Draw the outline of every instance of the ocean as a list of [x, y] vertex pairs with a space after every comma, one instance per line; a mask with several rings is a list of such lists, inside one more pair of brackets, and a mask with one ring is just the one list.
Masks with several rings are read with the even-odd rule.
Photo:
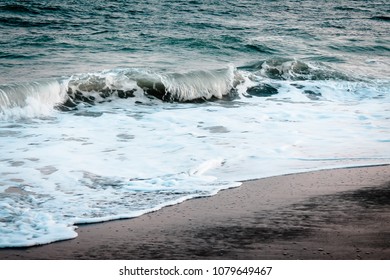
[[241, 181], [285, 174], [332, 168], [385, 164], [390, 164], [390, 1], [259, 0], [193, 1], [176, 0], [124, 1], [97, 0], [59, 1], [32, 0], [28, 1], [0, 0], [0, 247], [25, 247], [75, 238], [77, 225], [133, 217], [193, 198], [214, 195], [220, 190], [239, 186]]

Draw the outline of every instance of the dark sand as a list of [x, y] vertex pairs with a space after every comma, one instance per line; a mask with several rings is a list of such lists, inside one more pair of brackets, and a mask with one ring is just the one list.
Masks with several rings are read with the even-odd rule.
[[75, 239], [36, 247], [20, 249], [0, 249], [0, 259], [324, 259], [390, 259], [390, 165], [384, 166], [339, 169], [280, 176], [245, 182], [241, 187], [223, 191], [212, 197], [195, 199], [132, 219], [80, 226], [78, 230], [79, 236]]

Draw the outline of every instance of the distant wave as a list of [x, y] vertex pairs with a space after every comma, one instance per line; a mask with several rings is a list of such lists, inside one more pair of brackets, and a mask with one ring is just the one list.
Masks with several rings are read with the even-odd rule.
[[16, 14], [24, 13], [37, 14], [42, 13], [42, 11], [56, 11], [61, 10], [61, 6], [57, 5], [42, 5], [38, 3], [30, 3], [24, 4], [13, 3], [9, 4], [0, 4], [0, 11], [3, 11], [12, 12]]
[[385, 21], [390, 21], [390, 16], [386, 16], [382, 15], [380, 16], [374, 16], [370, 18], [374, 20]]
[[238, 68], [247, 70], [259, 76], [277, 80], [290, 80], [294, 81], [303, 80], [344, 80], [348, 81], [355, 80], [351, 76], [335, 70], [323, 64], [318, 63], [314, 64], [308, 63], [298, 60], [280, 57], [257, 61], [249, 65]]

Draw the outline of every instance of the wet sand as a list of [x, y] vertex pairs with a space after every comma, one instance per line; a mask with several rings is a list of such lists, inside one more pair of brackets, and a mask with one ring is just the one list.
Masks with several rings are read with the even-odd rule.
[[390, 165], [381, 166], [337, 169], [279, 176], [263, 179], [244, 182], [240, 187], [223, 191], [212, 197], [194, 199], [136, 218], [89, 225], [80, 225], [77, 231], [79, 236], [75, 239], [35, 247], [15, 249], [0, 249], [0, 259], [276, 259], [385, 259], [390, 260]]

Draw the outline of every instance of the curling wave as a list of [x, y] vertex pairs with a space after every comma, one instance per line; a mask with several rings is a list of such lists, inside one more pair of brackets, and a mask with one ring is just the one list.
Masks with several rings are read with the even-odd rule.
[[66, 83], [54, 80], [50, 81], [35, 82], [20, 84], [0, 85], [0, 119], [19, 118], [29, 118], [45, 116], [54, 111], [56, 105], [63, 103], [67, 99], [66, 88], [67, 88]]
[[[321, 64], [314, 65], [293, 59], [283, 58], [273, 58], [268, 60], [258, 61], [246, 66], [236, 68], [232, 66], [223, 69], [207, 71], [203, 70], [193, 71], [186, 73], [161, 73], [154, 71], [133, 68], [109, 70], [95, 73], [79, 74], [63, 79], [17, 84], [0, 85], [0, 118], [4, 119], [13, 118], [27, 118], [45, 116], [56, 110], [67, 111], [77, 109], [78, 104], [93, 105], [119, 98], [144, 97], [151, 99], [155, 98], [167, 102], [203, 102], [209, 100], [217, 100], [221, 99], [230, 100], [241, 97], [249, 97], [253, 96], [266, 97], [278, 94], [278, 84], [286, 80], [291, 82], [331, 80], [346, 82], [359, 81], [352, 77]], [[319, 93], [312, 93], [311, 89], [309, 97], [313, 100], [318, 99]]]
[[130, 69], [104, 72], [100, 73], [75, 76], [68, 81], [68, 94], [69, 98], [63, 105], [67, 107], [75, 106], [80, 102], [85, 102], [91, 104], [113, 97], [124, 98], [134, 97], [139, 92], [146, 95], [155, 97], [163, 101], [174, 102], [192, 102], [202, 100], [208, 100], [214, 98], [219, 99], [223, 98], [230, 93], [233, 88], [234, 76], [234, 68], [230, 67], [226, 69], [211, 71], [195, 71], [183, 74], [179, 73], [163, 74], [137, 69]]

